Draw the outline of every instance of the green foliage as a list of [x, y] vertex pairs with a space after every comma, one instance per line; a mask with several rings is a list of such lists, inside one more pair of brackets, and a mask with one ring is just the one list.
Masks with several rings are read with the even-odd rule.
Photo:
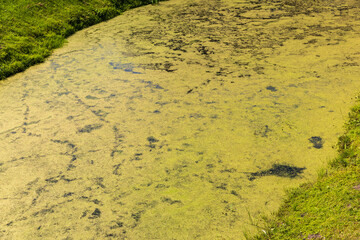
[[360, 146], [360, 101], [358, 100], [357, 104], [353, 107], [349, 115], [349, 120], [345, 127], [346, 130], [343, 136], [339, 137], [338, 148], [339, 154], [334, 160], [330, 162], [329, 167], [320, 171], [318, 180], [313, 183], [308, 183], [290, 191], [285, 201], [274, 218], [270, 222], [265, 231], [254, 238], [257, 239], [360, 239], [360, 229], [358, 225], [360, 221], [360, 207], [359, 203], [360, 195], [360, 156], [359, 152]]
[[316, 236], [320, 239], [359, 239], [360, 235], [360, 231], [357, 225], [360, 220], [360, 208], [358, 202], [360, 196], [360, 192], [356, 187], [360, 182], [360, 169], [357, 167], [350, 167], [338, 171], [320, 180], [313, 184], [307, 184], [290, 192], [287, 201], [280, 209], [277, 215], [277, 220], [272, 223], [267, 233], [257, 237], [256, 239], [310, 239], [311, 236]]
[[0, 7], [0, 80], [22, 71], [32, 65], [42, 62], [45, 58], [51, 54], [51, 50], [62, 46], [66, 37], [81, 29], [112, 18], [118, 15], [122, 12], [130, 8], [152, 3], [152, 0], [56, 0], [41, 1], [25, 0], [1, 0]]

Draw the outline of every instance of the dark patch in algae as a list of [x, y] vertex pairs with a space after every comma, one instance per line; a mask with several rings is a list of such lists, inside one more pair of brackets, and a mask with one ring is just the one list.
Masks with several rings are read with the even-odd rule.
[[85, 127], [78, 130], [79, 133], [89, 133], [93, 131], [94, 130], [101, 128], [104, 125], [100, 124], [93, 124], [91, 125], [86, 125]]
[[157, 142], [160, 140], [158, 140], [152, 136], [148, 137], [147, 140], [151, 143]]
[[162, 202], [163, 202], [167, 203], [171, 205], [176, 204], [181, 204], [183, 203], [179, 200], [172, 200], [172, 199], [167, 197], [163, 197], [162, 199], [161, 197]]
[[101, 211], [97, 208], [96, 208], [89, 218], [89, 219], [93, 219], [98, 218], [101, 216]]
[[261, 130], [256, 130], [254, 133], [254, 135], [260, 135], [262, 137], [268, 137], [268, 133], [272, 131], [268, 126], [269, 125], [265, 125]]
[[290, 178], [294, 178], [296, 177], [303, 172], [306, 168], [293, 167], [291, 166], [279, 164], [273, 164], [272, 168], [266, 170], [250, 173], [250, 176], [247, 178], [251, 181], [255, 179], [256, 177], [271, 176], [286, 177]]
[[273, 92], [277, 91], [277, 88], [272, 86], [267, 86], [266, 89]]
[[323, 147], [324, 142], [322, 138], [318, 136], [314, 136], [308, 139], [313, 145], [313, 147], [319, 149]]

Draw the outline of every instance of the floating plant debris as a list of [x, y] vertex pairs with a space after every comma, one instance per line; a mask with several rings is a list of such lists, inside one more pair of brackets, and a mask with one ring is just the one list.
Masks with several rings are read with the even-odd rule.
[[158, 140], [152, 136], [150, 136], [146, 139], [151, 143], [157, 142], [160, 140]]
[[143, 74], [140, 72], [134, 71], [134, 66], [130, 63], [124, 63], [126, 64], [119, 63], [109, 62], [109, 63], [113, 68], [114, 69], [118, 69], [135, 74]]
[[262, 137], [268, 137], [268, 133], [271, 131], [273, 131], [267, 126], [269, 125], [266, 125], [260, 129], [255, 131], [254, 134], [254, 135], [258, 135]]
[[318, 136], [314, 136], [308, 139], [313, 145], [313, 147], [319, 149], [323, 147], [324, 142], [322, 138]]
[[100, 124], [93, 124], [91, 125], [87, 125], [84, 127], [78, 130], [79, 133], [89, 133], [93, 131], [94, 130], [101, 128], [104, 125]]
[[256, 177], [271, 176], [286, 177], [290, 178], [294, 178], [296, 177], [303, 172], [306, 168], [302, 168], [290, 166], [289, 165], [277, 164], [273, 164], [272, 168], [266, 170], [250, 173], [250, 175], [248, 179], [251, 181], [255, 179]]
[[277, 91], [277, 88], [272, 86], [267, 86], [266, 89], [272, 91], [273, 92]]
[[96, 208], [89, 218], [89, 219], [93, 219], [98, 218], [101, 216], [101, 211], [97, 208]]

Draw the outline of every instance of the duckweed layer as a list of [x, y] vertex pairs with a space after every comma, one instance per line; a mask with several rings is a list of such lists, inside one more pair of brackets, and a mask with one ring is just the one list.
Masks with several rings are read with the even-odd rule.
[[[114, 19], [79, 32], [68, 39], [69, 43], [57, 51], [44, 63], [8, 79], [0, 84], [0, 144], [1, 239], [240, 239], [257, 231], [260, 217], [278, 209], [285, 189], [314, 179], [319, 169], [336, 154], [332, 148], [341, 132], [344, 114], [352, 103], [351, 98], [360, 87], [358, 79], [360, 58], [359, 25], [357, 8], [349, 8], [346, 13], [336, 8], [305, 14], [299, 13], [281, 2], [199, 0], [186, 2], [175, 0], [158, 4], [134, 9]], [[268, 174], [277, 166], [285, 166], [297, 171], [296, 177]], [[321, 137], [322, 148], [315, 147], [311, 137]], [[248, 173], [264, 173], [251, 182]]]

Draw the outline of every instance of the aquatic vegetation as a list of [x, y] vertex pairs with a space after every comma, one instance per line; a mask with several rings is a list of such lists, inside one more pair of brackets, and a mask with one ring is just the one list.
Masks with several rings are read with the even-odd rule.
[[322, 138], [318, 136], [314, 136], [308, 139], [310, 143], [311, 142], [313, 145], [313, 147], [319, 149], [323, 147], [324, 142]]
[[[277, 209], [284, 194], [283, 189], [294, 186], [314, 178], [324, 159], [332, 154], [331, 143], [335, 142], [343, 120], [339, 109], [346, 108], [350, 97], [360, 85], [357, 76], [360, 71], [357, 67], [359, 43], [350, 29], [357, 27], [357, 22], [349, 22], [348, 28], [334, 16], [337, 12], [310, 15], [289, 13], [278, 1], [241, 1], [193, 0], [185, 3], [181, 0], [175, 0], [168, 3], [136, 9], [115, 19], [84, 30], [71, 37], [65, 47], [56, 51], [47, 62], [3, 82], [1, 94], [3, 112], [0, 116], [2, 155], [0, 166], [4, 199], [0, 206], [3, 219], [1, 227], [0, 238], [39, 239], [52, 238], [57, 231], [57, 238], [177, 239], [241, 239], [244, 229], [253, 233], [259, 228], [258, 219], [264, 214]], [[356, 148], [345, 152], [339, 166], [353, 165]], [[73, 24], [79, 26], [87, 17], [80, 12], [80, 18], [73, 18]], [[348, 150], [355, 139], [348, 137], [342, 145]], [[323, 232], [309, 231], [307, 237], [326, 236]], [[312, 141], [318, 144], [324, 142], [322, 148], [314, 148]], [[355, 185], [349, 189], [357, 190], [359, 185]]]
[[286, 177], [290, 178], [294, 178], [296, 177], [303, 172], [306, 168], [301, 168], [287, 165], [281, 164], [273, 164], [272, 168], [266, 170], [250, 173], [250, 175], [248, 179], [251, 181], [255, 179], [256, 177], [271, 176]]

